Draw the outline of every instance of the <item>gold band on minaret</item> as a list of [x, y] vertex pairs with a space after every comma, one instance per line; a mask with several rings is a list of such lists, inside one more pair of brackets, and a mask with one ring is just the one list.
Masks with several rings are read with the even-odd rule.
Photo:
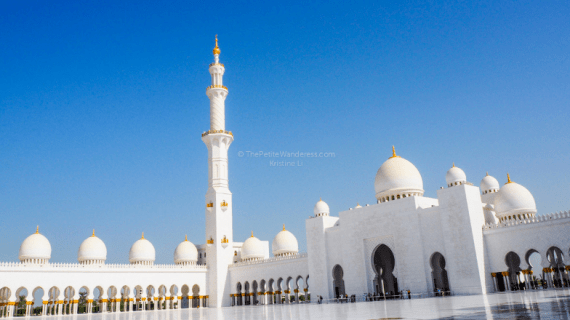
[[222, 52], [221, 51], [218, 46], [218, 39], [216, 34], [215, 39], [215, 43], [216, 41], [215, 48], [213, 49], [213, 53], [214, 55], [218, 55]]

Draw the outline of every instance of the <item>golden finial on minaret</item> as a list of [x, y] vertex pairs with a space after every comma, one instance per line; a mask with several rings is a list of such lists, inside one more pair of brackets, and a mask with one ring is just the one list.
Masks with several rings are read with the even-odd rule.
[[144, 239], [144, 232], [142, 232], [142, 236], [141, 239]]
[[36, 229], [36, 234], [39, 234], [39, 224]]
[[92, 237], [95, 237], [95, 231], [93, 228]]
[[322, 197], [321, 196], [319, 201], [322, 201]]
[[396, 155], [395, 147], [393, 145], [392, 148], [393, 154], [391, 158], [390, 156], [390, 160], [392, 158], [400, 157]]
[[254, 237], [253, 232], [252, 230], [251, 233], [251, 237]]
[[217, 34], [215, 38], [216, 43], [215, 48], [213, 49], [213, 53], [214, 55], [218, 55], [222, 52], [221, 51], [218, 46], [218, 43]]
[[486, 172], [486, 176], [489, 176], [488, 172]]
[[452, 164], [452, 167], [455, 167], [454, 161]]
[[508, 179], [507, 184], [510, 183], [512, 183], [512, 181], [511, 181], [509, 173], [507, 173], [507, 177]]
[[189, 241], [187, 239], [187, 235], [185, 235], [185, 241]]
[[286, 231], [285, 226], [285, 224], [283, 224], [283, 231]]

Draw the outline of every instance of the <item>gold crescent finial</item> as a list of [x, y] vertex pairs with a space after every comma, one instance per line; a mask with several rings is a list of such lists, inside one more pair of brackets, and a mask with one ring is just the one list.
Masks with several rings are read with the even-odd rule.
[[251, 237], [254, 237], [253, 232], [252, 230], [251, 233]]
[[185, 235], [185, 241], [189, 241], [187, 239], [187, 235]]
[[36, 229], [36, 234], [39, 234], [39, 224]]
[[283, 231], [286, 231], [285, 226], [285, 224], [283, 224]]
[[321, 196], [319, 201], [322, 201], [322, 197]]
[[510, 183], [512, 183], [512, 181], [511, 181], [509, 173], [507, 173], [507, 176], [508, 180], [507, 184]]
[[397, 155], [395, 149], [394, 145], [393, 147], [392, 145], [392, 149], [393, 153], [391, 158], [390, 156], [390, 160], [392, 158], [400, 157], [398, 156]]
[[221, 51], [218, 46], [218, 41], [217, 34], [215, 38], [216, 43], [215, 48], [213, 49], [213, 53], [214, 55], [218, 55], [222, 52]]
[[95, 230], [93, 229], [92, 237], [95, 237]]
[[141, 239], [144, 239], [144, 232], [142, 232], [142, 236]]
[[452, 167], [455, 167], [454, 161], [452, 164]]
[[488, 171], [486, 172], [486, 176], [489, 176]]

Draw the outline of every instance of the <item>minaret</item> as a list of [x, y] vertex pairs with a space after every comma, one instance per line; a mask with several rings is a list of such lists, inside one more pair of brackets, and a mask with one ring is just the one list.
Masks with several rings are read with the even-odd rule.
[[209, 297], [209, 306], [214, 307], [230, 306], [230, 284], [227, 278], [228, 267], [233, 261], [232, 201], [232, 195], [228, 186], [228, 149], [233, 140], [232, 132], [225, 131], [225, 99], [229, 90], [224, 86], [222, 81], [225, 68], [223, 64], [219, 63], [219, 56], [221, 52], [218, 46], [218, 41], [216, 35], [216, 45], [213, 51], [214, 57], [214, 63], [210, 64], [209, 69], [213, 83], [207, 88], [206, 93], [210, 101], [210, 130], [202, 134], [202, 139], [208, 149], [208, 169], [209, 173], [208, 188], [205, 198], [206, 202], [206, 238], [207, 242], [206, 251], [206, 262], [208, 270], [207, 283], [207, 290]]

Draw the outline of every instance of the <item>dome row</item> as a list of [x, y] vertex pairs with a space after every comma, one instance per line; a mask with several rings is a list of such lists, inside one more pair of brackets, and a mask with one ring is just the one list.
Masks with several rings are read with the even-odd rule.
[[[49, 241], [44, 235], [40, 234], [38, 228], [35, 233], [26, 238], [21, 245], [19, 252], [19, 258], [21, 262], [27, 263], [44, 264], [48, 262], [51, 257], [51, 246]], [[94, 230], [92, 236], [83, 241], [80, 246], [78, 252], [78, 259], [79, 263], [89, 265], [99, 265], [104, 264], [107, 254], [106, 246], [102, 240], [96, 236]], [[131, 264], [144, 265], [152, 265], [155, 260], [155, 249], [151, 242], [144, 238], [144, 232], [142, 237], [133, 244], [129, 252], [129, 261]], [[195, 264], [198, 260], [198, 252], [196, 246], [186, 239], [177, 246], [174, 253], [174, 262], [179, 265], [188, 265]]]
[[[296, 238], [292, 233], [285, 229], [283, 224], [283, 230], [278, 233], [273, 240], [272, 245], [272, 254], [276, 257], [291, 255], [298, 253], [298, 242]], [[259, 260], [265, 257], [263, 244], [258, 238], [254, 236], [252, 231], [251, 237], [244, 241], [241, 250], [241, 261]]]
[[[376, 196], [379, 203], [403, 198], [413, 196], [423, 196], [424, 192], [423, 187], [423, 181], [420, 173], [416, 167], [409, 161], [397, 155], [393, 146], [392, 151], [392, 156], [381, 165], [377, 172], [374, 183]], [[481, 181], [480, 188], [483, 196], [489, 194], [496, 193], [495, 196], [487, 200], [492, 200], [493, 207], [497, 217], [501, 220], [506, 217], [521, 216], [528, 215], [532, 216], [537, 212], [535, 201], [531, 193], [522, 185], [512, 182], [509, 176], [507, 183], [501, 188], [498, 181], [493, 177], [487, 174]], [[446, 174], [446, 182], [448, 187], [451, 187], [468, 183], [464, 171], [453, 164]], [[321, 216], [328, 216], [330, 212], [328, 205], [324, 201], [320, 200], [314, 207], [314, 213], [316, 217]]]

